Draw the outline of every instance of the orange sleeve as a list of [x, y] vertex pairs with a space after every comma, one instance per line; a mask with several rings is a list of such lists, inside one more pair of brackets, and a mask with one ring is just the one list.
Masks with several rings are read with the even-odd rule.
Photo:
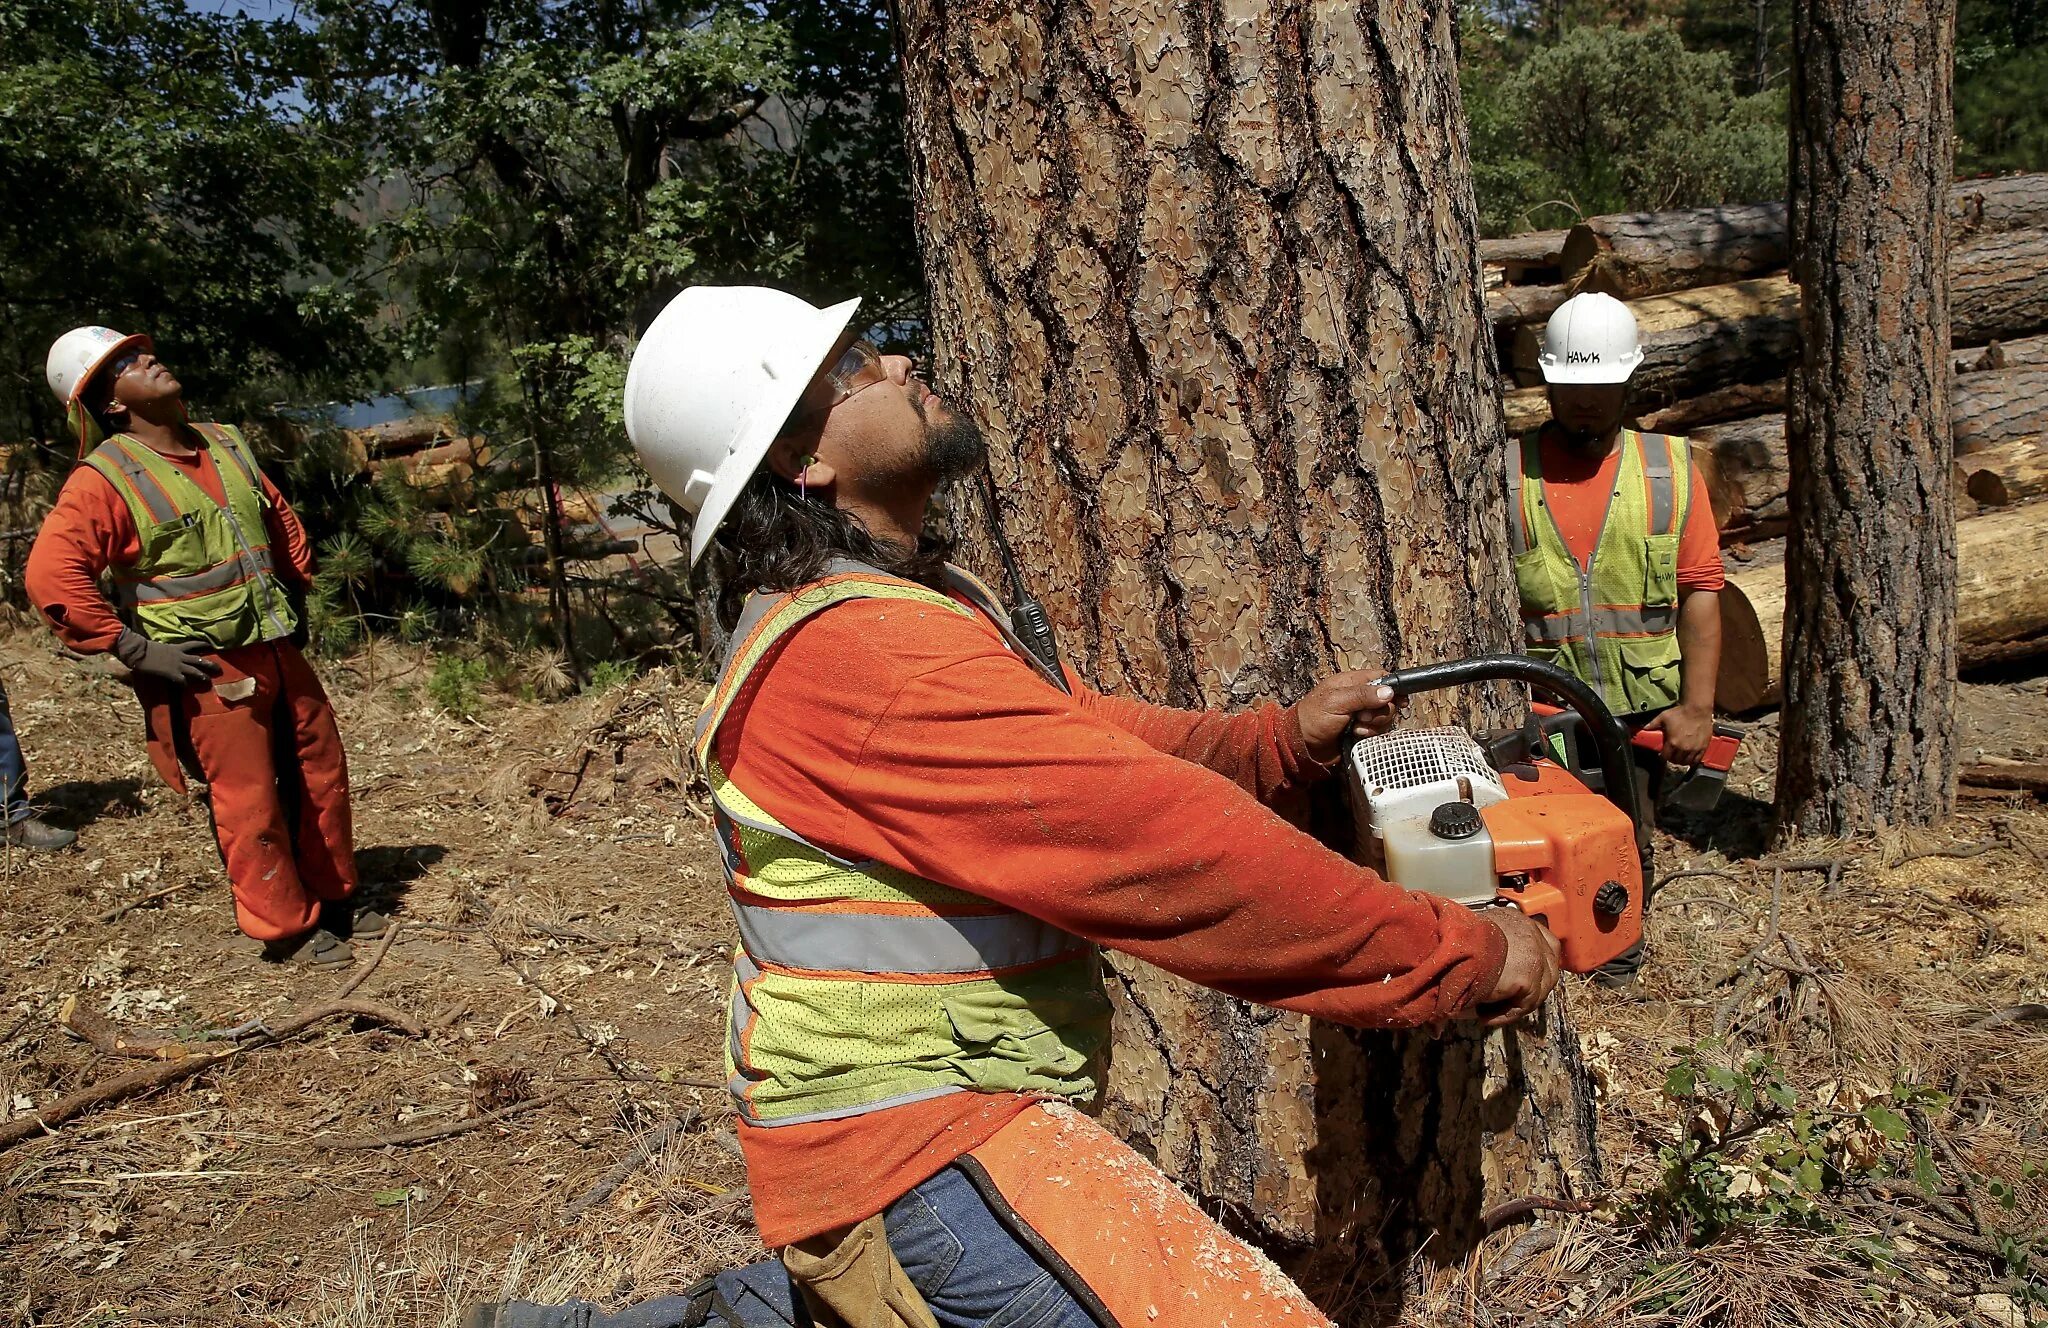
[[1078, 685], [1073, 694], [1082, 711], [1135, 737], [1149, 747], [1219, 773], [1264, 803], [1328, 776], [1328, 769], [1310, 757], [1292, 708], [1269, 703], [1238, 713], [1185, 710], [1127, 698], [1107, 696]]
[[1725, 587], [1726, 575], [1720, 551], [1719, 536], [1702, 472], [1696, 464], [1690, 468], [1691, 490], [1686, 520], [1679, 541], [1678, 582], [1682, 590], [1720, 591]]
[[25, 571], [25, 592], [64, 644], [81, 653], [103, 652], [110, 649], [124, 627], [101, 591], [99, 577], [110, 567], [133, 563], [141, 556], [139, 536], [125, 501], [98, 471], [80, 464], [68, 478], [53, 509], [45, 519], [30, 552]]
[[1359, 1026], [1409, 1026], [1464, 1013], [1490, 989], [1506, 956], [1502, 933], [1458, 904], [1397, 888], [1291, 827], [1222, 775], [1157, 750], [1042, 681], [979, 620], [882, 601], [856, 601], [827, 611], [792, 633], [728, 715], [719, 735], [720, 762], [763, 808], [823, 848], [940, 879], [1238, 997]]
[[267, 501], [266, 523], [272, 547], [283, 552], [285, 565], [296, 575], [286, 577], [310, 586], [314, 570], [313, 551], [302, 524], [291, 506], [267, 475], [259, 472], [261, 485]]

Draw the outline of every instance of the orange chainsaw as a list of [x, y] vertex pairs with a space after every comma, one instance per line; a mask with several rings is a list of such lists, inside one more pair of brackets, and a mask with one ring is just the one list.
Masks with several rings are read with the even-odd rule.
[[1420, 667], [1390, 674], [1380, 680], [1399, 697], [1455, 686], [1516, 680], [1579, 714], [1598, 753], [1607, 794], [1598, 793], [1556, 760], [1537, 723], [1483, 746], [1463, 728], [1400, 729], [1354, 743], [1346, 762], [1360, 859], [1400, 886], [1438, 894], [1475, 908], [1511, 905], [1546, 925], [1560, 942], [1564, 969], [1589, 973], [1635, 946], [1642, 937], [1643, 884], [1649, 870], [1648, 823], [1634, 775], [1629, 735], [1590, 686], [1556, 665], [1519, 655], [1497, 655]]

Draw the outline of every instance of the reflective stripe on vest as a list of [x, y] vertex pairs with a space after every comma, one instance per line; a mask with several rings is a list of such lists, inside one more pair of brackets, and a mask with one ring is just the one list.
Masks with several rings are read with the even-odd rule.
[[735, 955], [728, 1027], [728, 1083], [742, 1117], [762, 1127], [841, 1118], [958, 1091], [1015, 1091], [1086, 1100], [1095, 1094], [1094, 1062], [1106, 1044], [1108, 1011], [1091, 943], [970, 892], [872, 861], [854, 860], [812, 843], [760, 807], [720, 766], [715, 753], [717, 728], [750, 676], [783, 637], [816, 613], [858, 597], [907, 600], [914, 612], [977, 616], [975, 610], [939, 592], [850, 564], [840, 564], [825, 579], [785, 596], [752, 598], [732, 636], [724, 670], [695, 728], [696, 762], [712, 792], [729, 900], [743, 941]]
[[155, 640], [203, 641], [223, 650], [289, 636], [297, 620], [283, 589], [263, 518], [266, 504], [259, 477], [236, 430], [213, 424], [195, 424], [222, 484], [223, 500], [214, 500], [188, 476], [140, 442], [123, 435], [107, 440], [85, 460], [124, 497], [137, 528], [140, 555], [133, 565], [113, 568], [116, 599], [134, 626]]
[[1588, 563], [1582, 565], [1567, 545], [1545, 495], [1539, 430], [1509, 448], [1508, 476], [1514, 496], [1509, 526], [1527, 650], [1573, 670], [1598, 689], [1617, 715], [1665, 708], [1678, 701], [1678, 675], [1676, 559], [1690, 498], [1690, 459], [1684, 439], [1623, 429], [1615, 480]]

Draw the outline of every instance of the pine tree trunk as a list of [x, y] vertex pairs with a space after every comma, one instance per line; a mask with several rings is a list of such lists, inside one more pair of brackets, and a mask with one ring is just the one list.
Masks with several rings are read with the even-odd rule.
[[[1509, 646], [1513, 590], [1505, 551], [1503, 443], [1448, 5], [1315, 7], [1293, 0], [1164, 0], [1129, 10], [897, 0], [912, 159], [938, 382], [988, 433], [1003, 524], [1074, 665], [1102, 688], [1192, 707], [1296, 698], [1328, 670], [1457, 659]], [[1515, 1193], [1570, 1187], [1551, 1164], [1575, 1156], [1567, 1088], [1539, 1037], [1527, 1037], [1485, 1095], [1481, 1041], [1356, 1035], [1219, 997], [1130, 962], [1114, 978], [1119, 1021], [1109, 1120], [1214, 1209], [1282, 1253], [1324, 1303], [1401, 1285], [1387, 1273], [1431, 1231], [1433, 1253], [1453, 1259], [1476, 1238], [1485, 1170], [1508, 1174]], [[1416, 719], [1476, 716], [1488, 702], [1450, 696], [1419, 701]], [[980, 501], [956, 509], [971, 538], [984, 522]], [[1525, 1088], [1544, 1102], [1542, 1119], [1521, 1108]]]
[[1795, 6], [1791, 202], [1794, 274], [1801, 287], [1801, 356], [1788, 392], [1788, 536], [1784, 649], [1785, 701], [1778, 789], [1780, 825], [1819, 835], [1934, 821], [1952, 810], [1955, 790], [1956, 546], [1950, 407], [1948, 254], [1954, 0], [1802, 0]]

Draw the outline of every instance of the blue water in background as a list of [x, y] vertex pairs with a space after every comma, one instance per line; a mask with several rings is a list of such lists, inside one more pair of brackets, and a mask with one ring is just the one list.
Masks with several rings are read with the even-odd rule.
[[308, 419], [318, 419], [342, 429], [358, 429], [418, 415], [449, 415], [465, 399], [474, 395], [477, 384], [455, 384], [407, 390], [358, 402], [338, 402], [283, 412], [288, 415]]

